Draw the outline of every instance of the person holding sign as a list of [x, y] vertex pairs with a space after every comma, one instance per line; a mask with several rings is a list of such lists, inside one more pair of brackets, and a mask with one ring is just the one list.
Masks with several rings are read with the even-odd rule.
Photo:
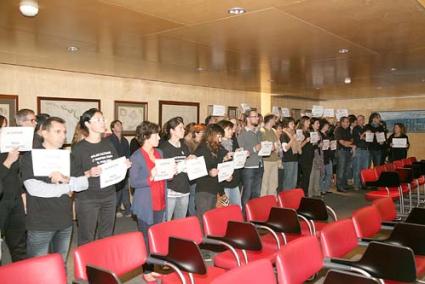
[[333, 169], [333, 160], [335, 155], [335, 151], [330, 149], [330, 142], [333, 138], [330, 133], [330, 124], [328, 120], [324, 119], [320, 121], [320, 130], [321, 138], [323, 142], [322, 145], [323, 159], [324, 169], [322, 173], [320, 184], [320, 189], [322, 195], [329, 193], [331, 188], [332, 183]]
[[302, 151], [299, 157], [299, 163], [301, 172], [300, 173], [298, 182], [300, 187], [304, 190], [305, 195], [308, 196], [308, 190], [309, 188], [311, 171], [313, 166], [314, 152], [314, 145], [310, 141], [310, 118], [307, 116], [303, 116], [300, 120], [297, 128], [303, 131], [304, 140], [300, 142], [301, 144]]
[[112, 235], [114, 226], [116, 210], [116, 194], [114, 185], [102, 188], [100, 181], [101, 169], [99, 165], [106, 163], [118, 158], [118, 154], [112, 144], [106, 139], [102, 139], [102, 135], [106, 131], [105, 120], [102, 113], [97, 109], [93, 108], [84, 112], [79, 120], [80, 128], [87, 133], [86, 137], [72, 147], [71, 156], [71, 176], [80, 176], [84, 175], [88, 176], [89, 186], [87, 190], [76, 194], [75, 204], [78, 222], [78, 246], [95, 240], [96, 232], [96, 228], [98, 238], [103, 238]]
[[357, 126], [354, 127], [353, 132], [353, 141], [356, 146], [355, 152], [353, 156], [353, 173], [354, 189], [357, 190], [362, 188], [362, 184], [361, 180], [360, 175], [361, 170], [369, 167], [369, 154], [367, 137], [368, 133], [373, 135], [374, 133], [366, 132], [365, 123], [365, 117], [362, 115], [357, 115]]
[[[155, 160], [163, 158], [162, 151], [156, 148], [159, 144], [160, 138], [159, 134], [160, 128], [158, 125], [148, 121], [143, 121], [136, 129], [136, 138], [141, 146], [138, 150], [133, 153], [130, 158], [132, 165], [129, 178], [130, 182], [130, 186], [134, 188], [135, 192], [133, 197], [132, 212], [137, 217], [138, 223], [138, 229], [143, 233], [146, 247], [149, 252], [148, 229], [153, 225], [164, 221], [164, 215], [166, 211], [166, 182], [163, 180], [155, 181], [156, 168], [155, 167]], [[144, 277], [145, 281], [155, 281], [155, 277], [160, 276], [156, 273], [152, 272], [154, 267], [147, 265], [144, 270]]]
[[311, 139], [310, 141], [313, 145], [314, 153], [310, 178], [308, 190], [308, 197], [319, 197], [321, 194], [320, 188], [321, 180], [321, 174], [324, 170], [324, 164], [322, 148], [320, 147], [324, 144], [320, 141], [321, 137], [319, 129], [320, 129], [320, 120], [317, 118], [313, 118], [309, 121], [311, 121], [311, 127], [310, 138], [316, 136], [315, 143], [313, 143]]
[[[223, 129], [218, 124], [213, 124], [208, 126], [203, 140], [194, 153], [198, 157], [204, 156], [204, 158], [208, 174], [197, 179], [197, 184], [196, 189], [195, 200], [197, 215], [201, 220], [204, 213], [207, 211], [216, 207], [217, 199], [220, 196], [224, 194], [224, 182], [219, 183], [218, 178], [218, 172], [217, 168], [218, 164], [230, 159], [230, 155], [227, 155], [227, 151], [221, 146], [221, 140], [224, 135]], [[231, 182], [231, 178], [227, 181]]]
[[[22, 179], [28, 194], [27, 195], [27, 252], [29, 257], [46, 255], [50, 252], [60, 253], [65, 261], [69, 250], [72, 232], [72, 192], [78, 192], [88, 189], [88, 176], [74, 177], [67, 176], [60, 172], [53, 170], [49, 176], [36, 176], [33, 169], [42, 165], [34, 163], [32, 153], [27, 151], [22, 158], [21, 163], [21, 167]], [[46, 150], [36, 150], [39, 151], [56, 150], [62, 148], [66, 138], [65, 120], [57, 117], [49, 117], [42, 125], [40, 129], [42, 143], [39, 147]]]
[[249, 156], [246, 161], [245, 166], [242, 171], [242, 175], [241, 177], [243, 186], [242, 201], [243, 207], [249, 200], [260, 196], [261, 190], [263, 171], [263, 163], [262, 158], [258, 154], [261, 148], [261, 141], [260, 132], [258, 131], [259, 119], [258, 113], [254, 110], [250, 110], [245, 113], [245, 118], [246, 126], [241, 131], [237, 139], [240, 146], [249, 152]]
[[[234, 153], [238, 151], [244, 151], [239, 146], [236, 139], [233, 139], [235, 126], [231, 121], [225, 120], [221, 120], [218, 124], [224, 131], [224, 135], [221, 140], [221, 145], [230, 153]], [[229, 199], [229, 204], [235, 204], [241, 206], [241, 197], [240, 190], [239, 186], [241, 181], [240, 178], [241, 169], [234, 169], [233, 176], [232, 180], [230, 182], [224, 181], [224, 191], [226, 195]]]
[[165, 127], [164, 131], [167, 141], [161, 144], [160, 148], [163, 153], [163, 158], [174, 158], [177, 165], [177, 174], [167, 182], [167, 219], [169, 222], [172, 218], [177, 219], [185, 218], [188, 208], [190, 189], [189, 179], [185, 171], [185, 160], [189, 158], [195, 158], [194, 155], [190, 155], [189, 149], [183, 140], [185, 131], [182, 117], [174, 117], [165, 123]]
[[393, 132], [388, 139], [389, 147], [390, 145], [389, 157], [389, 161], [392, 162], [397, 160], [406, 159], [407, 157], [407, 152], [410, 145], [409, 142], [408, 136], [406, 135], [406, 131], [405, 126], [401, 123], [395, 123], [393, 128]]
[[283, 119], [283, 132], [280, 139], [282, 146], [283, 178], [282, 190], [286, 190], [296, 188], [298, 176], [298, 157], [301, 151], [300, 144], [296, 139], [295, 128], [295, 120], [291, 117]]
[[261, 190], [261, 196], [270, 195], [276, 195], [276, 190], [278, 186], [278, 168], [279, 166], [278, 145], [275, 145], [278, 143], [278, 139], [273, 128], [276, 122], [276, 116], [273, 114], [269, 114], [264, 117], [264, 126], [260, 130], [260, 138], [262, 142], [265, 141], [272, 143], [272, 150], [270, 155], [263, 158], [264, 169]]
[[368, 147], [370, 159], [370, 162], [373, 162], [374, 167], [378, 166], [384, 163], [383, 157], [383, 153], [385, 149], [385, 141], [378, 142], [376, 135], [378, 133], [385, 133], [386, 131], [383, 122], [382, 124], [380, 113], [375, 112], [370, 115], [369, 119], [369, 123], [365, 126], [366, 132], [370, 132], [375, 134], [373, 142], [368, 143]]
[[335, 129], [335, 138], [337, 141], [337, 151], [336, 155], [337, 159], [336, 184], [338, 192], [345, 192], [348, 190], [348, 186], [347, 182], [349, 175], [349, 171], [351, 163], [352, 157], [352, 150], [356, 147], [353, 143], [353, 140], [350, 128], [350, 123], [348, 117], [342, 117], [340, 120], [340, 126]]

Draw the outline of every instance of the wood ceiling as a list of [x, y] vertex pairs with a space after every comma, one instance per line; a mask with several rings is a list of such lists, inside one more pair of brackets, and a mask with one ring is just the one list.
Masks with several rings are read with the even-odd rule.
[[[274, 94], [322, 99], [355, 97], [402, 96], [423, 94], [425, 82], [425, 10], [418, 0], [165, 0], [39, 0], [40, 12], [35, 18], [24, 17], [18, 12], [19, 0], [0, 0], [0, 62], [4, 63], [153, 80], [177, 83], [250, 91], [269, 91]], [[246, 8], [247, 14], [233, 16], [228, 14], [227, 9], [237, 6]], [[72, 53], [67, 51], [68, 46], [77, 46], [80, 51]], [[348, 49], [349, 53], [341, 54], [339, 49]], [[352, 84], [343, 83], [348, 76]]]

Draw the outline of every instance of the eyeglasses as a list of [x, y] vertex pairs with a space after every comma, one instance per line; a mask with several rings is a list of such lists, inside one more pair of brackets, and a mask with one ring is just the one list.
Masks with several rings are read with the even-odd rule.
[[90, 122], [99, 122], [97, 123], [105, 122], [105, 119], [103, 118], [94, 118], [90, 119]]

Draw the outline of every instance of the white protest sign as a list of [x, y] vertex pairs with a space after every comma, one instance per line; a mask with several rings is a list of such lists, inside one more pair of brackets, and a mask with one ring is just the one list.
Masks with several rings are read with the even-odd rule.
[[54, 172], [59, 172], [66, 177], [70, 177], [70, 150], [52, 149], [33, 149], [31, 153], [32, 159], [32, 163], [34, 176], [50, 176]]
[[18, 151], [29, 151], [32, 149], [34, 133], [34, 127], [2, 127], [0, 133], [0, 152], [2, 153], [9, 152], [15, 148], [18, 148]]

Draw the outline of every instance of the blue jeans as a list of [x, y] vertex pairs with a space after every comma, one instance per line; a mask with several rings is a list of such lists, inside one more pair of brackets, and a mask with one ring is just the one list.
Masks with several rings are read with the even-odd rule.
[[49, 252], [49, 247], [51, 248], [50, 253], [60, 253], [65, 263], [66, 262], [66, 258], [69, 250], [72, 232], [72, 226], [71, 226], [64, 229], [55, 231], [37, 231], [29, 230], [27, 233], [27, 251], [28, 257], [33, 257], [47, 255]]
[[189, 200], [189, 195], [185, 195], [187, 196], [175, 197], [167, 197], [167, 221], [169, 221], [173, 218], [174, 219], [178, 219], [185, 218], [187, 213]]
[[371, 163], [373, 162], [373, 166], [376, 167], [380, 165], [382, 165], [382, 150], [369, 150], [370, 159], [370, 163]]
[[261, 191], [263, 169], [262, 167], [260, 168], [244, 168], [241, 173], [243, 189], [242, 198], [242, 202], [243, 206], [251, 199], [258, 197], [260, 197]]
[[124, 214], [127, 215], [131, 214], [130, 207], [131, 209], [130, 199], [129, 186], [128, 179], [127, 182], [120, 188], [117, 187], [121, 184], [118, 184], [116, 186], [116, 202], [117, 212], [121, 205], [122, 203], [124, 207]]
[[231, 204], [235, 204], [240, 206], [241, 208], [241, 196], [239, 187], [234, 187], [236, 188], [224, 188], [225, 193], [226, 195], [229, 199], [229, 203]]
[[336, 185], [338, 190], [343, 190], [347, 188], [347, 181], [349, 173], [349, 169], [351, 162], [351, 151], [350, 151], [339, 149], [336, 154], [337, 158], [337, 160]]
[[333, 170], [333, 166], [332, 161], [329, 161], [329, 163], [324, 165], [324, 174], [321, 179], [320, 188], [322, 193], [325, 193], [329, 191], [331, 186], [332, 180]]
[[285, 190], [292, 189], [296, 188], [298, 175], [298, 164], [297, 160], [292, 162], [283, 162], [283, 180], [282, 189]]
[[354, 184], [355, 188], [360, 189], [362, 186], [360, 174], [361, 170], [369, 168], [369, 151], [365, 149], [357, 149], [355, 150], [355, 154], [353, 157], [353, 174]]
[[190, 185], [190, 192], [189, 199], [188, 210], [189, 216], [194, 216], [198, 215], [196, 213], [195, 199], [196, 187], [196, 183]]

